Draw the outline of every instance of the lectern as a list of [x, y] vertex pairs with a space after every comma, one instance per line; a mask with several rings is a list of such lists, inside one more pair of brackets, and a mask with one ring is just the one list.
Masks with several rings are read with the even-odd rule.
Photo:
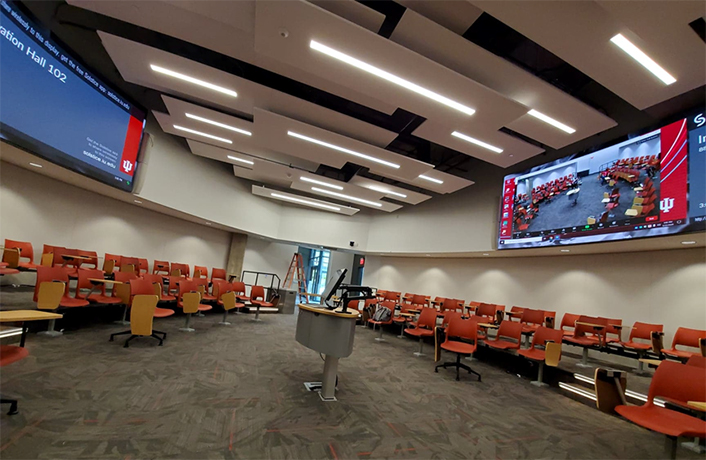
[[[347, 357], [352, 353], [356, 321], [359, 315], [358, 310], [349, 310], [345, 312], [341, 309], [331, 310], [324, 305], [300, 304], [296, 332], [296, 340], [303, 345], [325, 355], [324, 373], [319, 394], [323, 401], [336, 401], [335, 395], [336, 379], [338, 363], [339, 358]], [[314, 385], [309, 383], [307, 387]]]

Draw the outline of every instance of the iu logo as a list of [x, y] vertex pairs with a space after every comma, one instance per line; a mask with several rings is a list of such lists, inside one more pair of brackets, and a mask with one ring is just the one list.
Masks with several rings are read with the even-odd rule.
[[122, 165], [124, 170], [129, 173], [133, 168], [133, 167], [132, 163], [128, 160], [124, 160]]
[[706, 118], [705, 118], [703, 113], [701, 113], [694, 118], [694, 122], [695, 122], [697, 127], [699, 127], [703, 126], [706, 122]]
[[660, 201], [660, 208], [662, 212], [667, 213], [674, 207], [674, 199], [672, 198], [664, 198], [664, 199]]

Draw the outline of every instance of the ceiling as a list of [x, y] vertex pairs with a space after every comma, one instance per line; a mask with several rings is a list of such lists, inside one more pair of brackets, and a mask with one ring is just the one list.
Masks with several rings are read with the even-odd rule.
[[[352, 0], [272, 1], [69, 0], [50, 2], [25, 2], [25, 7], [109, 81], [150, 110], [164, 132], [185, 138], [193, 154], [233, 165], [234, 176], [253, 182], [253, 194], [274, 200], [272, 193], [334, 204], [319, 210], [353, 215], [361, 207], [391, 213], [507, 172], [513, 172], [600, 144], [648, 126], [704, 100], [706, 45], [688, 24], [705, 16], [702, 3], [685, 1], [585, 1], [581, 2], [404, 0], [381, 2], [357, 2]], [[665, 85], [609, 41], [617, 32], [624, 35], [677, 78], [676, 83]], [[563, 130], [532, 115], [537, 111], [561, 123]]]

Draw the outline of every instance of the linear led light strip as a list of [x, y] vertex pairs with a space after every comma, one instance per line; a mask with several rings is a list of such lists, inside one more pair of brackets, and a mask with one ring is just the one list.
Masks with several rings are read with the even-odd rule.
[[442, 184], [445, 183], [441, 180], [437, 179], [424, 175], [423, 175], [418, 176], [418, 177], [428, 181], [433, 182], [438, 184]]
[[254, 162], [252, 161], [228, 155], [227, 157], [228, 159], [244, 163], [251, 165], [254, 165]]
[[617, 34], [609, 40], [619, 47], [626, 53], [667, 85], [671, 85], [677, 80], [641, 50], [621, 34]]
[[218, 122], [205, 118], [195, 115], [189, 113], [185, 113], [185, 117], [192, 119], [213, 125], [222, 128], [230, 130], [239, 133], [249, 136], [253, 135], [251, 132], [238, 128]]
[[596, 395], [593, 393], [576, 386], [570, 385], [563, 382], [559, 382], [559, 387], [563, 389], [584, 397], [588, 398], [594, 401], [598, 400], [597, 399]]
[[237, 92], [233, 91], [233, 90], [216, 85], [175, 71], [151, 64], [150, 67], [153, 71], [175, 78], [200, 86], [234, 97], [237, 97]]
[[386, 189], [381, 187], [378, 187], [374, 185], [367, 185], [366, 188], [383, 193], [390, 195], [397, 196], [403, 198], [407, 198], [407, 195], [389, 190]]
[[312, 190], [315, 191], [343, 199], [362, 203], [377, 207], [382, 207], [382, 204], [359, 198], [339, 193], [326, 190], [316, 187], [312, 187]]
[[296, 198], [276, 193], [271, 193], [271, 196], [277, 198], [284, 200], [298, 203], [303, 204], [310, 206], [315, 207], [336, 211], [340, 211], [342, 208], [327, 205], [307, 200], [303, 199]]
[[575, 129], [556, 120], [536, 110], [532, 109], [528, 112], [528, 115], [532, 116], [563, 131], [569, 134], [573, 134], [576, 130]]
[[[635, 392], [631, 390], [625, 389], [626, 396], [645, 402], [647, 402], [647, 396], [643, 394]], [[574, 377], [578, 380], [595, 386], [595, 382], [593, 378], [576, 373], [574, 373]], [[664, 407], [664, 401], [656, 398], [652, 400], [655, 404], [659, 406]]]
[[208, 138], [222, 142], [230, 144], [232, 144], [232, 141], [228, 139], [223, 138], [209, 134], [194, 130], [177, 125], [173, 125], [174, 128], [180, 130]]
[[484, 142], [464, 134], [457, 131], [452, 132], [452, 136], [456, 137], [463, 140], [474, 144], [497, 153], [502, 153], [503, 149]]
[[290, 136], [316, 144], [362, 158], [397, 169], [399, 169], [400, 165], [376, 158], [365, 154], [342, 147], [332, 144], [297, 133], [290, 131], [286, 132]]
[[331, 188], [338, 190], [343, 190], [343, 187], [336, 185], [331, 184], [321, 181], [320, 181], [303, 176], [302, 177], [301, 175], [300, 180], [312, 183]]
[[428, 98], [469, 115], [473, 115], [475, 110], [462, 104], [409, 81], [348, 55], [320, 43], [314, 40], [310, 40], [310, 48], [315, 50], [376, 76]]

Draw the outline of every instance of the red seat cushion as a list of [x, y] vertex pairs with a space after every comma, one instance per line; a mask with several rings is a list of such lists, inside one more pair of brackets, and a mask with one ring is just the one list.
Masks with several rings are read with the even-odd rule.
[[202, 300], [212, 301], [217, 300], [215, 296], [208, 294], [204, 294]]
[[176, 300], [176, 297], [172, 295], [166, 295], [162, 294], [159, 301], [168, 302]]
[[441, 348], [448, 351], [455, 353], [462, 354], [471, 354], [475, 352], [477, 348], [477, 346], [473, 344], [463, 342], [455, 341], [446, 341], [441, 344]]
[[564, 337], [564, 341], [568, 343], [580, 346], [588, 347], [593, 346], [599, 344], [595, 338], [587, 337]]
[[434, 335], [433, 331], [429, 329], [422, 328], [416, 327], [418, 328], [407, 328], [403, 331], [406, 333], [417, 337], [429, 337]]
[[409, 319], [404, 317], [393, 317], [393, 322], [400, 323], [404, 323], [409, 321]]
[[261, 307], [273, 307], [274, 305], [272, 303], [264, 301], [254, 300], [250, 302], [255, 305], [259, 305]]
[[207, 311], [212, 309], [212, 306], [204, 304], [199, 304], [198, 309], [198, 311]]
[[8, 268], [0, 268], [0, 275], [11, 275], [20, 273], [20, 271], [16, 269]]
[[121, 299], [116, 297], [111, 297], [100, 294], [93, 294], [88, 297], [89, 302], [94, 302], [102, 304], [116, 304], [121, 302]]
[[637, 342], [628, 341], [623, 343], [623, 347], [630, 348], [638, 350], [648, 350], [652, 348], [651, 344], [649, 344]]
[[674, 349], [662, 349], [661, 351], [665, 354], [672, 357], [681, 358], [689, 358], [693, 356], [697, 356], [701, 354], [695, 352], [691, 352]]
[[156, 318], [162, 318], [170, 316], [174, 314], [175, 313], [174, 311], [170, 309], [160, 308], [156, 308], [153, 316]]
[[26, 348], [17, 346], [9, 345], [0, 345], [0, 367], [10, 364], [23, 359], [29, 355], [29, 352]]
[[29, 270], [37, 270], [35, 269], [39, 266], [38, 265], [30, 262], [21, 262], [18, 264], [20, 268], [23, 268]]
[[66, 308], [76, 307], [84, 307], [89, 305], [89, 301], [81, 299], [76, 299], [71, 297], [63, 296], [59, 305], [62, 307], [68, 307]]
[[642, 406], [628, 406], [620, 405], [615, 407], [616, 412], [633, 422], [643, 427], [669, 436], [706, 437], [706, 421], [672, 410], [660, 407], [655, 405], [646, 404]]
[[498, 349], [520, 349], [520, 342], [516, 343], [503, 340], [491, 340], [484, 342], [489, 346]]
[[545, 357], [545, 351], [536, 348], [534, 349], [523, 349], [518, 351], [518, 354], [532, 360], [540, 361], [544, 361]]
[[522, 328], [522, 332], [523, 334], [532, 333], [536, 332], [537, 330], [540, 326], [535, 324], [524, 324]]

